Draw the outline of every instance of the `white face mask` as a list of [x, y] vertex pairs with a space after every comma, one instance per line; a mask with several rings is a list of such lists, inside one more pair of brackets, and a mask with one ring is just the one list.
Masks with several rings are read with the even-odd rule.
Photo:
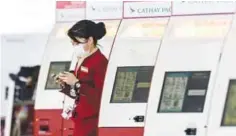
[[82, 57], [89, 54], [89, 52], [84, 50], [84, 46], [86, 46], [86, 44], [80, 44], [76, 46], [74, 46], [74, 52], [77, 57]]

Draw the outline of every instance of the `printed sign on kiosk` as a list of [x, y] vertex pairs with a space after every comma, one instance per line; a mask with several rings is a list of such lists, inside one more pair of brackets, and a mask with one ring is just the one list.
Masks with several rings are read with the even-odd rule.
[[124, 8], [123, 14], [124, 14], [123, 18], [150, 18], [164, 16], [170, 16], [171, 14], [171, 2], [164, 2], [156, 1], [150, 2], [152, 1], [147, 2], [143, 1], [143, 2], [138, 1], [140, 2], [124, 2], [123, 8]]
[[86, 17], [87, 19], [96, 20], [107, 20], [116, 19], [120, 19], [122, 18], [123, 6], [123, 2], [121, 1], [103, 1], [95, 2], [97, 1], [87, 1], [86, 4]]
[[56, 21], [59, 22], [74, 22], [79, 20], [77, 19], [80, 19], [85, 16], [85, 9], [86, 3], [83, 1], [57, 1], [56, 4]]
[[196, 15], [213, 14], [221, 14], [230, 13], [234, 13], [235, 11], [236, 2], [234, 1], [173, 1], [172, 4], [173, 4], [172, 7], [172, 15]]

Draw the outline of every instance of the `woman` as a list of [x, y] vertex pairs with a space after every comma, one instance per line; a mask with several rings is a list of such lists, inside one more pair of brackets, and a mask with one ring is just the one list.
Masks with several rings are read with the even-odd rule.
[[[64, 72], [59, 75], [59, 79], [63, 82], [72, 87], [76, 90], [75, 105], [71, 119], [73, 120], [75, 125], [74, 128], [74, 136], [97, 136], [98, 124], [98, 118], [100, 106], [102, 92], [105, 75], [108, 62], [106, 58], [97, 47], [97, 40], [101, 39], [106, 33], [105, 25], [101, 22], [96, 24], [92, 21], [87, 20], [83, 20], [78, 22], [73, 26], [69, 29], [68, 34], [72, 41], [73, 46], [75, 47], [75, 51], [77, 54], [78, 60], [76, 68], [74, 73]], [[83, 52], [81, 56], [81, 47]]]

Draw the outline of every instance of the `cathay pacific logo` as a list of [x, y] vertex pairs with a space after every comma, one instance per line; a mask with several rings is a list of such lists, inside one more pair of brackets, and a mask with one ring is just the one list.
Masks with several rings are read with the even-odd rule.
[[122, 8], [120, 7], [108, 7], [110, 6], [103, 7], [99, 7], [91, 6], [91, 10], [95, 12], [117, 12], [122, 11]]
[[145, 14], [149, 13], [147, 14], [154, 13], [171, 13], [171, 7], [161, 7], [147, 8], [143, 7], [145, 8], [140, 8], [134, 9], [136, 8], [129, 7], [130, 14], [131, 13], [135, 13], [133, 12], [138, 13], [147, 13]]
[[130, 12], [131, 13], [135, 12], [135, 10], [130, 7], [129, 6]]
[[96, 9], [92, 6], [91, 7], [91, 8], [94, 12]]

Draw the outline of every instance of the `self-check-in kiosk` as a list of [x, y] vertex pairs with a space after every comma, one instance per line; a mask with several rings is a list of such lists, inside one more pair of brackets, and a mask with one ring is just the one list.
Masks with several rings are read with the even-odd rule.
[[236, 38], [235, 40], [236, 34], [236, 15], [235, 13], [233, 22], [227, 38], [225, 42], [225, 46], [223, 50], [221, 59], [219, 67], [219, 71], [215, 84], [214, 89], [215, 91], [212, 97], [212, 99], [208, 122], [207, 127], [207, 136], [226, 136], [224, 135], [230, 136], [234, 136], [236, 133], [236, 67], [235, 63], [236, 53]]
[[[142, 136], [143, 132], [146, 108], [154, 67], [155, 62], [158, 55], [159, 48], [169, 20], [170, 10], [170, 3], [166, 2], [124, 2], [124, 18], [121, 23], [114, 45], [109, 62], [104, 86], [100, 111], [99, 126], [99, 136], [111, 136], [109, 135], [118, 136]], [[164, 8], [163, 13], [154, 12], [152, 13], [145, 10], [149, 8], [154, 11], [155, 7]], [[168, 16], [161, 18], [151, 18], [155, 16]], [[141, 17], [147, 17], [145, 18], [139, 18]]]
[[[196, 4], [189, 2], [174, 2], [172, 6], [172, 16], [169, 23], [166, 34], [163, 40], [155, 66], [153, 76], [149, 97], [147, 109], [144, 136], [155, 136], [159, 135], [172, 136], [194, 135], [199, 136], [204, 136], [207, 132], [207, 126], [208, 116], [210, 109], [212, 96], [219, 90], [215, 90], [214, 88], [222, 55], [228, 33], [231, 27], [233, 17], [232, 13], [221, 15], [210, 15], [196, 16], [194, 15], [190, 16], [186, 15], [178, 16], [174, 16], [182, 12], [183, 12], [181, 6], [186, 8], [185, 14], [188, 14], [188, 9], [191, 14], [198, 14], [192, 11], [196, 5], [201, 7], [201, 3]], [[217, 106], [217, 99], [214, 104]]]
[[[17, 134], [22, 135], [33, 135], [33, 125], [34, 117], [33, 119], [35, 94], [36, 90], [32, 87], [28, 87], [26, 82], [27, 77], [30, 76], [36, 79], [38, 75], [39, 65], [41, 65], [41, 62], [45, 48], [48, 37], [48, 34], [39, 34], [37, 33], [25, 34], [8, 34], [1, 37], [2, 43], [1, 47], [3, 51], [1, 54], [2, 58], [1, 61], [3, 65], [1, 65], [1, 77], [2, 79], [1, 84], [3, 88], [1, 90], [1, 131], [3, 136], [9, 136]], [[18, 126], [24, 126], [23, 130], [19, 131], [20, 127]], [[36, 80], [32, 80], [33, 84], [37, 81]], [[34, 76], [31, 72], [35, 71]], [[21, 122], [18, 122], [20, 118]]]
[[71, 62], [73, 54], [73, 47], [66, 33], [67, 31], [75, 22], [85, 18], [85, 2], [77, 2], [61, 1], [56, 4], [57, 9], [56, 10], [56, 23], [49, 37], [45, 51], [41, 67], [38, 81], [36, 97], [35, 104], [35, 113], [34, 136], [42, 136], [49, 135], [62, 136], [64, 132], [63, 129], [64, 126], [63, 119], [61, 116], [62, 110], [64, 106], [65, 95], [59, 92], [60, 86], [56, 84], [54, 78], [53, 80], [52, 74], [58, 74], [63, 71], [69, 71], [71, 66]]

